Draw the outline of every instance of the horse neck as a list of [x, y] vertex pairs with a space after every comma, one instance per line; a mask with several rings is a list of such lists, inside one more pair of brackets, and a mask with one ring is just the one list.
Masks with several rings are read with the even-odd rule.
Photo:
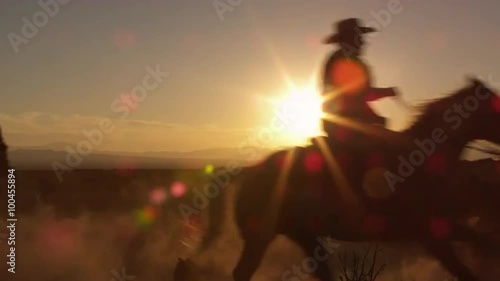
[[[415, 144], [418, 142], [422, 143], [431, 141], [435, 146], [435, 150], [429, 157], [433, 155], [441, 155], [445, 158], [449, 167], [457, 165], [465, 145], [473, 140], [466, 138], [467, 134], [465, 132], [467, 125], [467, 119], [463, 120], [461, 125], [455, 130], [448, 124], [444, 123], [441, 117], [442, 115], [437, 114], [435, 118], [428, 118], [419, 122], [418, 122], [403, 132], [409, 136]], [[444, 142], [435, 140], [435, 130], [442, 130], [443, 134], [442, 134], [445, 138]]]

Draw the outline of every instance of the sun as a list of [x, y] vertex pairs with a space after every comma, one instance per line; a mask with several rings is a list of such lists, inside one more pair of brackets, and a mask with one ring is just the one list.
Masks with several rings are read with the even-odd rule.
[[310, 138], [323, 134], [321, 127], [321, 119], [323, 115], [322, 110], [322, 99], [320, 95], [312, 83], [302, 88], [294, 86], [284, 95], [275, 100], [276, 110], [285, 112], [292, 117], [289, 124], [284, 124], [283, 134], [289, 145], [303, 145], [308, 144]]

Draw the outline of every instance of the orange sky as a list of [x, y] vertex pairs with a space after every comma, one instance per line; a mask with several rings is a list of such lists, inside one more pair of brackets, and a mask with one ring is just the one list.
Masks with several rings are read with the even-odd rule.
[[[0, 79], [3, 101], [0, 105], [0, 121], [8, 142], [27, 146], [58, 142], [77, 142], [84, 138], [81, 132], [96, 129], [104, 118], [111, 118], [116, 127], [98, 147], [103, 150], [189, 150], [216, 147], [236, 147], [268, 126], [276, 116], [276, 108], [266, 100], [287, 94], [286, 74], [301, 88], [307, 86], [313, 75], [319, 74], [325, 57], [333, 49], [319, 44], [319, 40], [330, 32], [333, 21], [347, 17], [359, 17], [382, 30], [370, 38], [365, 58], [373, 67], [376, 86], [399, 86], [405, 100], [413, 104], [427, 98], [435, 97], [463, 86], [465, 74], [474, 74], [500, 81], [498, 48], [500, 44], [498, 12], [500, 5], [497, 1], [433, 1], [387, 0], [371, 1], [323, 0], [313, 1], [245, 0], [220, 16], [210, 1], [126, 1], [75, 1], [59, 6], [58, 12], [25, 43], [14, 46], [8, 34], [22, 35], [23, 17], [30, 19], [42, 8], [32, 1], [5, 1], [0, 12], [0, 29], [4, 36], [0, 46]], [[143, 100], [128, 107], [136, 107], [124, 118], [115, 101], [135, 87], [143, 85], [149, 66], [170, 74], [148, 91]], [[377, 111], [390, 118], [390, 128], [401, 129], [412, 115], [390, 99], [374, 105]], [[287, 133], [274, 135], [271, 145], [289, 145], [292, 141]], [[396, 5], [398, 13], [388, 13], [389, 5]], [[381, 18], [382, 14], [391, 18]]]

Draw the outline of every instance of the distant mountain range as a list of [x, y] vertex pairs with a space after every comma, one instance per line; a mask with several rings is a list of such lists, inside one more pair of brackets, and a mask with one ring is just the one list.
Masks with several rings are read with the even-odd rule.
[[[209, 164], [220, 166], [225, 164], [232, 160], [237, 161], [243, 165], [251, 164], [250, 160], [255, 158], [259, 159], [273, 152], [273, 150], [266, 148], [254, 148], [255, 156], [251, 153], [249, 148], [243, 153], [237, 148], [215, 148], [190, 151], [186, 152], [172, 151], [125, 152], [123, 151], [105, 151], [95, 150], [90, 154], [86, 156], [81, 156], [81, 163], [76, 167], [79, 169], [110, 169], [128, 166], [147, 169], [162, 168], [198, 168], [203, 167]], [[65, 149], [68, 145], [75, 150], [77, 145], [63, 142], [41, 146], [23, 147], [9, 146], [8, 156], [12, 166], [24, 169], [52, 169], [52, 162], [58, 162], [62, 164], [67, 164], [66, 158], [71, 154]], [[73, 155], [70, 161], [78, 161], [77, 155]]]
[[[197, 168], [203, 167], [209, 164], [218, 166], [225, 165], [232, 160], [237, 161], [245, 166], [251, 164], [251, 160], [256, 159], [261, 159], [270, 154], [278, 149], [260, 148], [245, 148], [243, 152], [236, 148], [221, 148], [194, 150], [186, 152], [174, 151], [158, 151], [136, 152], [94, 150], [91, 154], [82, 157], [82, 162], [76, 167], [79, 169], [110, 169], [117, 168], [129, 165], [137, 168], [150, 169]], [[52, 162], [58, 162], [65, 165], [68, 154], [66, 147], [76, 148], [75, 144], [64, 142], [59, 142], [41, 146], [21, 147], [10, 145], [8, 149], [8, 156], [12, 166], [22, 169], [52, 169]], [[473, 151], [468, 159], [475, 160], [479, 158], [488, 157], [488, 155]]]

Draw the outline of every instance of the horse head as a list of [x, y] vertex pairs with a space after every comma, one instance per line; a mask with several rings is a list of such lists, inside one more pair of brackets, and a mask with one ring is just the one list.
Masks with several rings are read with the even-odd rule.
[[469, 89], [464, 93], [463, 102], [463, 106], [470, 114], [470, 116], [464, 132], [470, 139], [480, 140], [484, 140], [500, 144], [500, 96], [493, 90], [480, 80], [476, 78], [469, 78]]
[[462, 146], [473, 140], [484, 140], [496, 143], [500, 143], [500, 130], [497, 129], [500, 122], [500, 98], [495, 92], [479, 79], [475, 78], [469, 78], [468, 84], [464, 87], [453, 93], [445, 97], [434, 100], [424, 105], [423, 112], [416, 122], [406, 131], [415, 137], [422, 138], [429, 138], [435, 131], [440, 130], [442, 135], [446, 135], [447, 139], [459, 146]]

